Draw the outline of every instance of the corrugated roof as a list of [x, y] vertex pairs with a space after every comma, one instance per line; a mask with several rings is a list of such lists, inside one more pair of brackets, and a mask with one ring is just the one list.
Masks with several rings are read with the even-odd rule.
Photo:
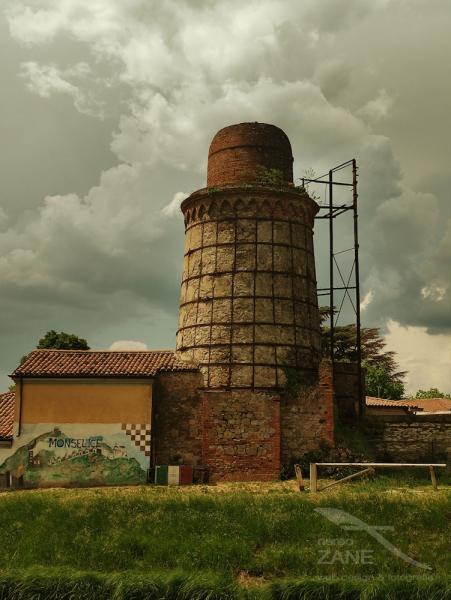
[[6, 392], [4, 393], [0, 393], [0, 438], [7, 438], [12, 437], [13, 433], [14, 412], [15, 398], [15, 392]]
[[391, 400], [366, 396], [366, 406], [394, 407], [399, 408], [406, 408], [412, 410], [418, 410], [426, 412], [444, 412], [451, 411], [451, 399], [443, 398], [434, 398]]
[[98, 351], [41, 349], [32, 351], [23, 363], [12, 373], [11, 377], [31, 376], [36, 377], [154, 377], [158, 372], [196, 370], [196, 364], [181, 361], [172, 350], [126, 351]]

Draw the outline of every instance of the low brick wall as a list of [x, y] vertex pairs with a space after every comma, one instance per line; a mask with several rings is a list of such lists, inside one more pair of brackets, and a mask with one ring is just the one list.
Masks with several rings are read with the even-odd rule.
[[451, 453], [451, 414], [431, 415], [367, 415], [365, 422], [366, 430], [380, 457], [396, 461], [407, 461], [418, 462], [424, 459], [440, 459]]

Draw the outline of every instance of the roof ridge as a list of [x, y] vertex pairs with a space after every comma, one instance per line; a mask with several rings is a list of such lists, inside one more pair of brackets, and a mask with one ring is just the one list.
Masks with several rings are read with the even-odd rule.
[[37, 348], [30, 351], [29, 354], [36, 352], [47, 352], [70, 353], [134, 353], [168, 353], [175, 354], [175, 350], [167, 349], [161, 349], [131, 350], [111, 350], [107, 349], [103, 350], [91, 349], [87, 350], [77, 349], [68, 349], [46, 348]]
[[159, 372], [197, 370], [199, 366], [194, 361], [183, 361], [174, 350], [102, 350], [75, 350], [37, 349], [28, 355], [26, 360], [11, 373], [10, 377], [33, 376], [86, 376], [90, 377], [113, 376], [133, 377], [142, 376], [154, 376]]
[[420, 401], [436, 401], [438, 400], [451, 401], [451, 398], [441, 397], [435, 397], [433, 398], [426, 397], [422, 398], [416, 398], [411, 400]]
[[401, 403], [405, 403], [414, 404], [417, 402], [443, 401], [447, 402], [451, 402], [451, 398], [436, 397], [438, 398], [403, 398], [398, 400], [396, 399], [388, 399], [371, 396], [366, 396], [366, 399], [372, 401], [380, 401], [397, 403], [397, 404]]

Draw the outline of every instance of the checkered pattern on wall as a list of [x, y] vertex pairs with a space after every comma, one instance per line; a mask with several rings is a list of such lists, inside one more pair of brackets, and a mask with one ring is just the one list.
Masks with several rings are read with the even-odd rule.
[[138, 449], [146, 455], [144, 456], [150, 456], [151, 452], [151, 433], [150, 424], [122, 424], [122, 429], [125, 433], [131, 440]]

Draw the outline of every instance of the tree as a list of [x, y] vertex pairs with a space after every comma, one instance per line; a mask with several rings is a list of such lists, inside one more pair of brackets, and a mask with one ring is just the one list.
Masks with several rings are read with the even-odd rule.
[[421, 390], [421, 389], [416, 392], [415, 396], [412, 396], [412, 398], [422, 399], [431, 398], [446, 398], [451, 399], [451, 395], [446, 393], [441, 392], [436, 388], [431, 388], [428, 390]]
[[404, 385], [402, 381], [395, 379], [391, 373], [383, 366], [374, 366], [364, 361], [363, 366], [365, 370], [365, 390], [367, 395], [382, 398], [398, 400], [402, 398], [404, 394]]
[[37, 347], [39, 349], [44, 349], [48, 348], [59, 349], [89, 350], [90, 348], [86, 340], [77, 336], [74, 334], [69, 334], [65, 332], [57, 332], [54, 330], [49, 330], [39, 341]]
[[[383, 398], [400, 399], [404, 393], [404, 379], [406, 372], [399, 370], [395, 352], [385, 350], [386, 343], [380, 333], [379, 328], [368, 328], [362, 327], [360, 331], [361, 335], [361, 351], [362, 365], [365, 370], [365, 380], [366, 394]], [[344, 362], [353, 362], [357, 361], [356, 328], [354, 324], [336, 326], [334, 330], [334, 360]], [[330, 307], [321, 307], [320, 312], [322, 339], [322, 353], [327, 359], [330, 355], [330, 328], [325, 324], [330, 317]]]
[[[39, 349], [62, 349], [85, 350], [89, 350], [90, 348], [86, 340], [77, 336], [74, 334], [69, 334], [65, 332], [57, 332], [54, 330], [49, 330], [39, 341], [36, 347]], [[20, 362], [21, 366], [28, 358], [28, 354], [22, 356]]]

